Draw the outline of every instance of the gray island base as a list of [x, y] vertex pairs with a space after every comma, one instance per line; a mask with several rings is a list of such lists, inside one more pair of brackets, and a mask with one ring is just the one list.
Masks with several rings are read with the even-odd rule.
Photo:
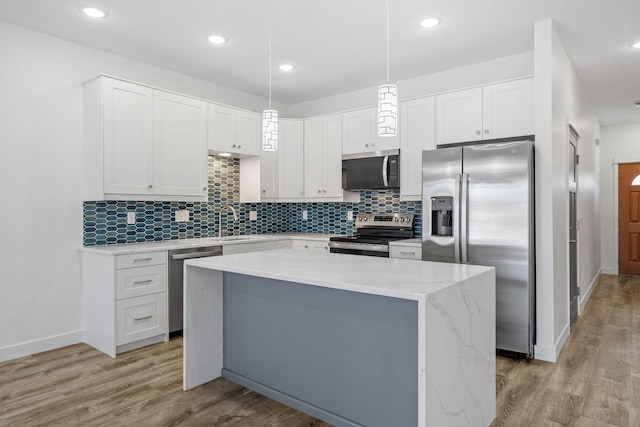
[[337, 426], [488, 426], [495, 416], [495, 276], [493, 268], [395, 259], [371, 259], [362, 256], [279, 250], [200, 259], [185, 263], [184, 358], [184, 389], [188, 390], [221, 376], [301, 411]]

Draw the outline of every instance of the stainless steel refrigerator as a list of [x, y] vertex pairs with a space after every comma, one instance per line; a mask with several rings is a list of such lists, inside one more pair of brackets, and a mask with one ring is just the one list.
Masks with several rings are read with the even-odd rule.
[[423, 176], [422, 199], [423, 213], [422, 260], [492, 266], [496, 267], [496, 345], [497, 349], [532, 357], [535, 340], [535, 282], [533, 145], [531, 141], [510, 142], [437, 149], [423, 152]]

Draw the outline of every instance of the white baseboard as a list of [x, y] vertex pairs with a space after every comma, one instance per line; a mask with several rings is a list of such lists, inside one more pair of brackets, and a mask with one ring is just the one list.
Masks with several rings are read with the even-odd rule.
[[51, 350], [62, 347], [75, 344], [82, 342], [82, 330], [76, 331], [21, 343], [0, 348], [0, 362], [5, 361], [38, 353]]
[[601, 270], [601, 274], [606, 274], [617, 275], [618, 273], [617, 268], [611, 267], [602, 267]]
[[567, 324], [556, 341], [554, 346], [548, 346], [536, 345], [534, 349], [534, 359], [541, 360], [555, 363], [565, 343], [568, 338], [570, 330], [570, 326], [571, 325]]
[[610, 274], [608, 273], [604, 273], [604, 269], [600, 269], [580, 299], [580, 312], [581, 314], [592, 293], [599, 281], [602, 275], [603, 274]]

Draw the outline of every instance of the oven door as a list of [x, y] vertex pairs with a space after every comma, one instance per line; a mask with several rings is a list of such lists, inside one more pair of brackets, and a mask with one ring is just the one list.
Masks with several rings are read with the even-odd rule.
[[383, 257], [389, 258], [389, 246], [386, 244], [379, 244], [357, 243], [347, 242], [329, 241], [329, 247], [330, 253], [337, 253], [368, 256]]

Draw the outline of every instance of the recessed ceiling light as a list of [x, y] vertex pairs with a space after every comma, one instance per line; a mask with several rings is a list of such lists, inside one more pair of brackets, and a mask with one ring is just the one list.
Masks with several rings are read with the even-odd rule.
[[230, 157], [231, 155], [231, 153], [221, 152], [222, 153], [218, 153], [217, 155], [223, 157]]
[[219, 44], [223, 44], [228, 40], [224, 37], [219, 35], [212, 35], [208, 37], [208, 39], [211, 43], [219, 45]]
[[293, 65], [287, 64], [282, 64], [281, 66], [280, 64], [278, 68], [283, 71], [292, 71], [295, 67]]
[[630, 45], [631, 48], [640, 49], [640, 41], [636, 42]]
[[100, 9], [92, 7], [86, 7], [81, 9], [82, 12], [86, 15], [93, 18], [103, 18], [107, 16], [106, 12]]
[[420, 22], [420, 26], [424, 28], [432, 28], [440, 24], [440, 22], [441, 22], [439, 18], [431, 17], [433, 18], [428, 18], [423, 20]]

